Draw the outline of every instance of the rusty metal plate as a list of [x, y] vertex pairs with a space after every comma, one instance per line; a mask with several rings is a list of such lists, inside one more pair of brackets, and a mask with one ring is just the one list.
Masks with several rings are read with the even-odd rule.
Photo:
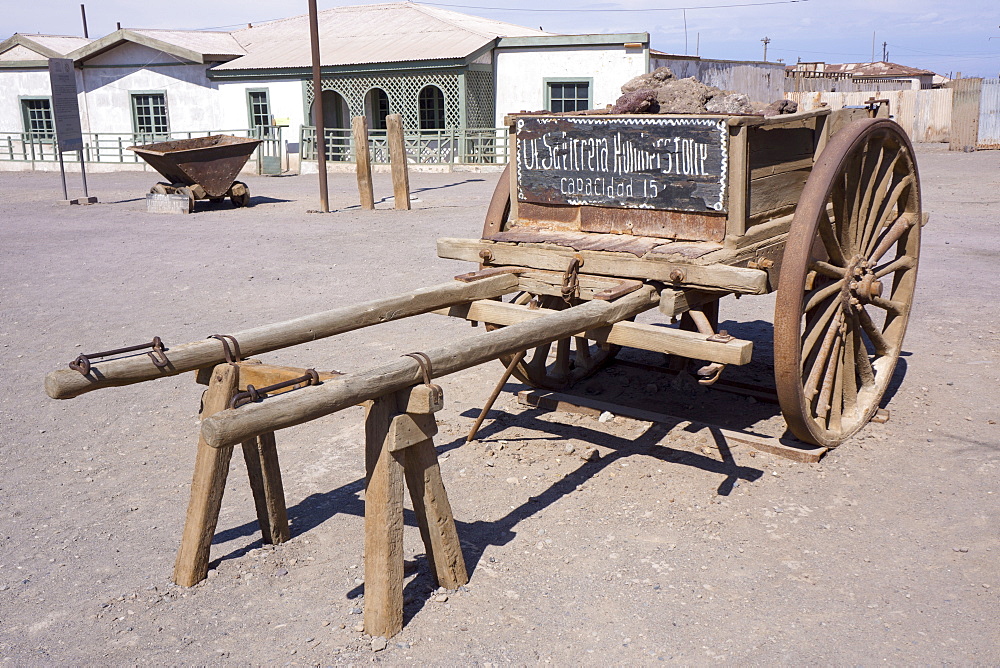
[[578, 251], [627, 252], [641, 257], [654, 248], [663, 243], [662, 239], [624, 235], [550, 231], [527, 228], [514, 228], [514, 229], [489, 236], [489, 240], [497, 242], [520, 243], [547, 243], [572, 248]]
[[728, 129], [725, 120], [716, 118], [638, 116], [627, 118], [565, 117], [521, 117], [516, 122], [517, 194], [519, 201], [551, 204], [720, 213], [727, 211]]

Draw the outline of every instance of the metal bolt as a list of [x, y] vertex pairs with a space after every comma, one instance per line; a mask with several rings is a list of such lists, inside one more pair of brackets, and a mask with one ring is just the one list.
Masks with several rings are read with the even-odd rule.
[[484, 249], [479, 252], [479, 257], [485, 262], [491, 262], [494, 260], [494, 256], [491, 250], [487, 249]]
[[685, 279], [685, 274], [682, 270], [678, 269], [673, 269], [669, 275], [669, 279], [673, 282], [683, 282]]

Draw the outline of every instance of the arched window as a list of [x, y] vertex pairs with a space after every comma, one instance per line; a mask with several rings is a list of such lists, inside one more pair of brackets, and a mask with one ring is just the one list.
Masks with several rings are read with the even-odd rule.
[[445, 129], [445, 100], [442, 92], [437, 86], [429, 85], [422, 89], [418, 96], [418, 101], [420, 129], [426, 130]]
[[373, 88], [366, 94], [365, 103], [366, 116], [370, 119], [371, 129], [380, 130], [386, 130], [386, 117], [390, 112], [389, 99], [384, 90], [377, 88]]
[[[322, 93], [323, 115], [323, 123], [326, 128], [330, 129], [337, 128], [344, 129], [350, 127], [350, 112], [346, 101], [343, 96], [335, 91], [325, 89]], [[314, 112], [315, 110], [315, 104], [310, 110], [310, 114], [315, 122]]]

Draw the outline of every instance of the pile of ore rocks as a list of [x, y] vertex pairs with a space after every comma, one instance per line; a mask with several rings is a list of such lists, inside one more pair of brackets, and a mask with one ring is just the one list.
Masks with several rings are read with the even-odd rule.
[[797, 105], [794, 101], [781, 99], [769, 104], [751, 101], [745, 94], [722, 90], [705, 84], [692, 77], [677, 79], [669, 68], [661, 67], [649, 73], [638, 76], [630, 80], [621, 87], [622, 94], [610, 111], [615, 114], [636, 113], [693, 114], [762, 115], [767, 116], [796, 113]]

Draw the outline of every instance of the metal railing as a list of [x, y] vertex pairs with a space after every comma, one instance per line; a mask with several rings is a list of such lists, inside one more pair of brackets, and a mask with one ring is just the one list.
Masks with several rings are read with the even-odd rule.
[[[453, 129], [410, 131], [404, 132], [404, 143], [409, 163], [415, 164], [505, 164], [508, 160], [508, 128], [497, 128]], [[355, 146], [350, 129], [325, 129], [327, 161], [355, 162]], [[389, 164], [389, 156], [386, 130], [369, 130], [369, 147], [372, 162], [378, 164]], [[302, 160], [316, 160], [317, 154], [315, 126], [303, 126], [300, 131], [300, 155]]]
[[[243, 128], [234, 130], [216, 130], [176, 132], [149, 134], [145, 133], [83, 133], [83, 156], [85, 161], [91, 163], [139, 163], [143, 161], [135, 153], [128, 151], [128, 147], [164, 141], [224, 134], [245, 137], [254, 137], [269, 138], [260, 134], [260, 128], [252, 129]], [[0, 161], [27, 162], [59, 162], [54, 134], [22, 132], [0, 132]]]

